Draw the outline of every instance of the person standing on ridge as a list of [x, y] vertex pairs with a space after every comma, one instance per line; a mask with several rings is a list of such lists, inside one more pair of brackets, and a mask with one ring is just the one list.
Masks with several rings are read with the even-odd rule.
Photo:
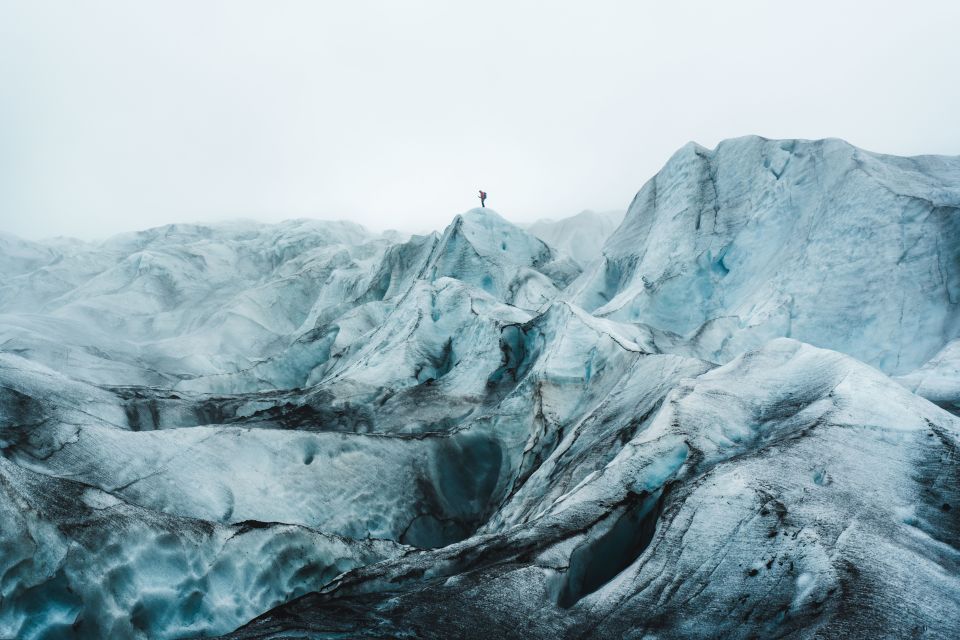
[[485, 202], [487, 195], [485, 191], [481, 190], [479, 192], [479, 197], [481, 201], [481, 206], [485, 208]]

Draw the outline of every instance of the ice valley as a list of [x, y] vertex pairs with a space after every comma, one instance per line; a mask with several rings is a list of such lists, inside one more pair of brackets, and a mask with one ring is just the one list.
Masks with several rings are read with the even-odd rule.
[[639, 192], [619, 225], [600, 246], [611, 216], [594, 214], [520, 229], [487, 208], [459, 214], [441, 235], [374, 234], [348, 222], [292, 221], [280, 224], [171, 225], [96, 242], [0, 240], [0, 638], [745, 638], [960, 638], [960, 157], [893, 157], [863, 151], [839, 140], [779, 141], [750, 137], [725, 141], [713, 150], [687, 144]]

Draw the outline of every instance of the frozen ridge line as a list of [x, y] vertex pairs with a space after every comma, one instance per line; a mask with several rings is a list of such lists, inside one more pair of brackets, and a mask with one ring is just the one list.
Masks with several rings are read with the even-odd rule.
[[[953, 637], [960, 635], [960, 495], [957, 351], [960, 280], [960, 157], [899, 158], [866, 152], [839, 140], [779, 141], [750, 137], [724, 141], [714, 151], [687, 144], [639, 193], [600, 251], [588, 248], [606, 232], [593, 214], [521, 229], [486, 208], [459, 215], [441, 235], [374, 234], [349, 223], [291, 221], [279, 224], [171, 225], [95, 243], [0, 241], [0, 500], [0, 637], [462, 638]], [[585, 253], [569, 257], [561, 249], [579, 236]]]

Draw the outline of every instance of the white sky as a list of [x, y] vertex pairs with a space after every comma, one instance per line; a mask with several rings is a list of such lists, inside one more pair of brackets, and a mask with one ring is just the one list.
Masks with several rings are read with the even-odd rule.
[[712, 147], [721, 139], [751, 133], [772, 137], [841, 137], [871, 150], [905, 155], [960, 152], [960, 2], [601, 1], [343, 1], [331, 2], [0, 0], [0, 230], [33, 238], [63, 234], [93, 237], [161, 224], [246, 217], [269, 221], [302, 216], [351, 219], [373, 228], [425, 229], [444, 226], [455, 214], [477, 205], [476, 189], [489, 191], [488, 204], [513, 220], [566, 216], [584, 209], [622, 209], [675, 150], [690, 139]]

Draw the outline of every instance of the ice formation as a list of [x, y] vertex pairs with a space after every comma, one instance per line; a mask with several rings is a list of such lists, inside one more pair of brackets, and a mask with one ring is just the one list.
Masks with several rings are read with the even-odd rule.
[[548, 219], [539, 220], [525, 229], [532, 234], [575, 259], [581, 265], [586, 266], [601, 258], [603, 245], [624, 218], [624, 211], [595, 212], [591, 210], [586, 210], [576, 215], [558, 220]]
[[344, 638], [453, 638], [958, 637], [960, 628], [960, 313], [960, 158], [881, 156], [838, 141], [774, 141], [753, 137], [681, 149], [641, 191], [599, 252], [594, 215], [521, 229], [485, 208], [458, 215], [443, 233], [403, 238], [341, 223], [174, 225], [97, 242], [0, 240], [0, 638]]

